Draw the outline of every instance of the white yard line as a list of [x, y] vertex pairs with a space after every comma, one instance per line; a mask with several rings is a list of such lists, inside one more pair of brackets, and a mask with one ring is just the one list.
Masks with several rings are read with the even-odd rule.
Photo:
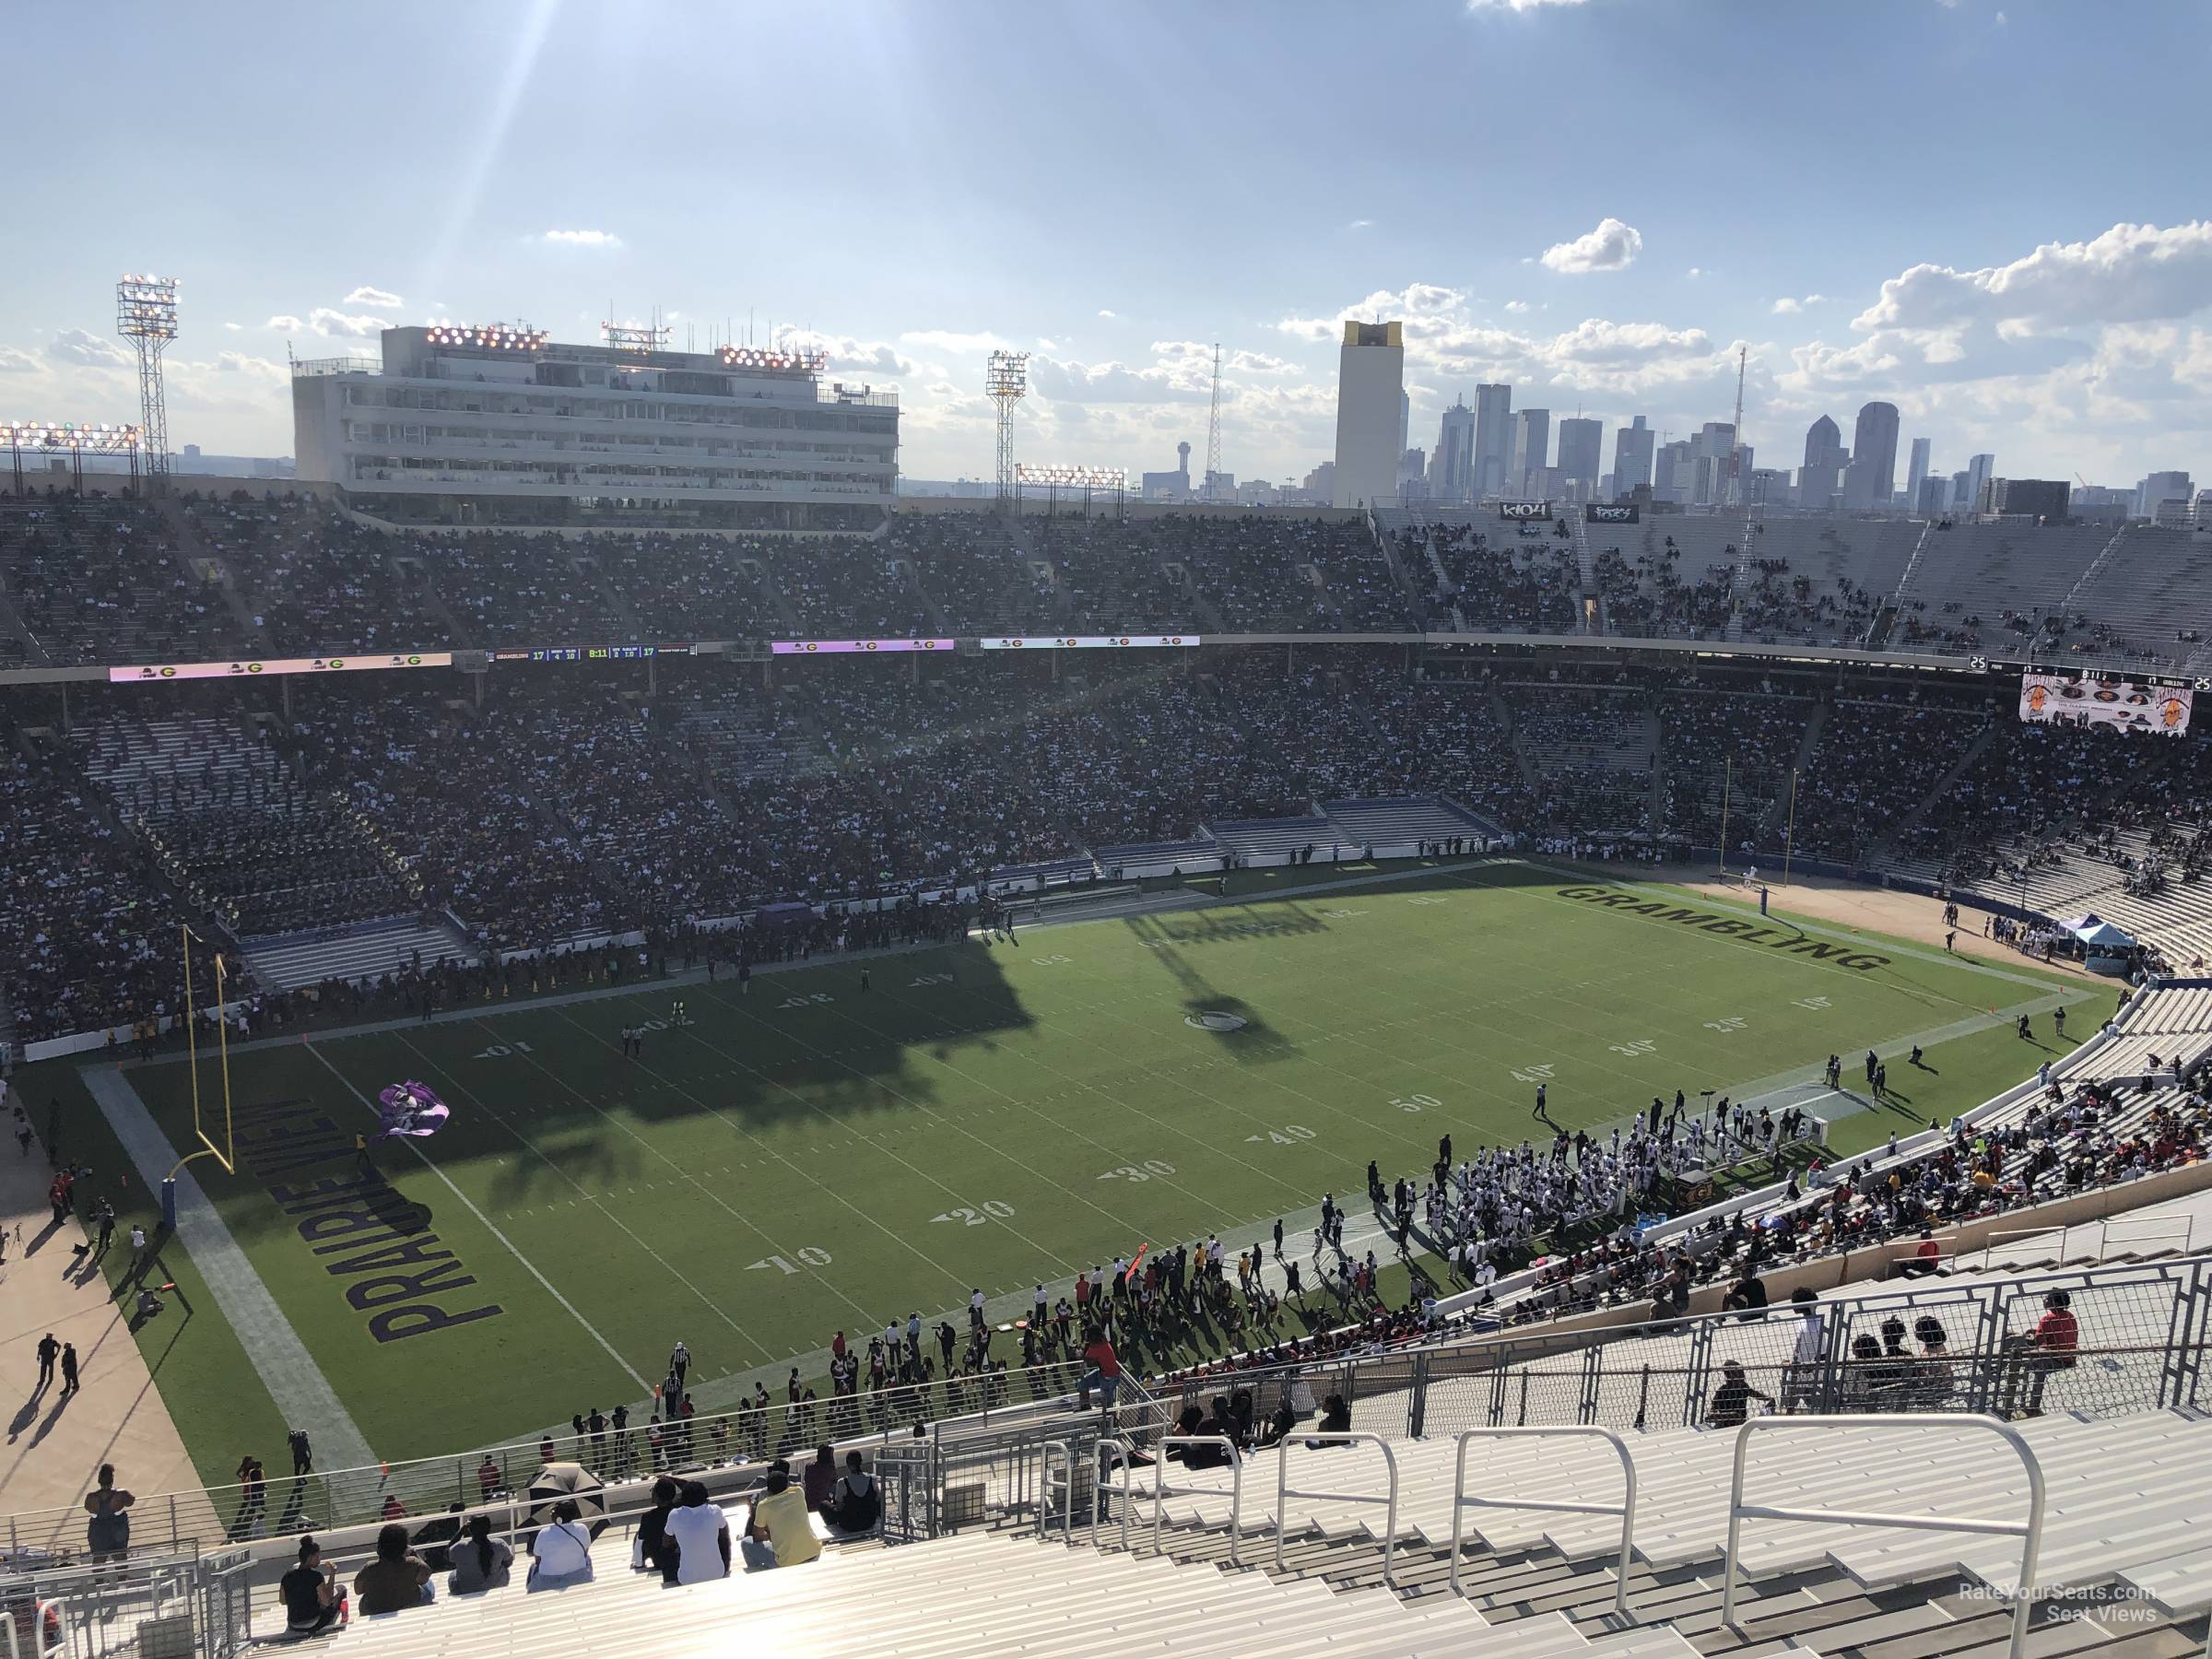
[[[537, 1267], [410, 1137], [404, 1139], [419, 1161], [447, 1187], [495, 1240], [511, 1253], [538, 1284], [555, 1300], [642, 1391], [650, 1391], [650, 1383]], [[373, 1118], [381, 1115], [375, 1106], [311, 1041], [301, 1040], [301, 1046], [329, 1072]]]

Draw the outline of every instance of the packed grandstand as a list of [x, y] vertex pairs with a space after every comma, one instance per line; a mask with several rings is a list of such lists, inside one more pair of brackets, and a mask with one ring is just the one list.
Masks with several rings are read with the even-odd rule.
[[[1004, 517], [982, 512], [900, 512], [872, 535], [426, 534], [363, 524], [312, 493], [158, 500], [47, 493], [0, 501], [0, 651], [6, 662], [7, 888], [0, 937], [17, 1042], [129, 1027], [174, 1005], [150, 942], [181, 919], [246, 944], [244, 993], [272, 995], [643, 931], [665, 940], [780, 902], [870, 901], [1006, 879], [1077, 880], [1153, 862], [1212, 868], [1240, 853], [1218, 826], [1312, 818], [1298, 841], [1357, 847], [1462, 832], [1654, 858], [1718, 854], [1971, 891], [2041, 917], [2099, 908], [2185, 963], [2211, 938], [2202, 806], [2212, 779], [2201, 736], [2158, 743], [2017, 720], [2003, 661], [2189, 677], [2212, 664], [2212, 540], [2186, 529], [1669, 514], [1635, 525], [1500, 524], [1466, 511]], [[263, 659], [481, 653], [468, 675], [442, 666], [238, 683]], [[975, 650], [1013, 637], [1175, 638], [1182, 649], [1030, 653]], [[774, 641], [942, 641], [944, 652], [778, 657]], [[1449, 803], [1409, 833], [1354, 819], [1354, 802]], [[689, 855], [701, 825], [725, 850], [711, 863]], [[188, 664], [215, 664], [216, 684], [161, 675]]]

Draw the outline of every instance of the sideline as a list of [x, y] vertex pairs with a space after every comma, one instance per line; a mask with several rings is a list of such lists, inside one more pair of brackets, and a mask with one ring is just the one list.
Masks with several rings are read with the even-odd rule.
[[[288, 1426], [306, 1428], [332, 1467], [361, 1467], [378, 1461], [370, 1445], [189, 1168], [177, 1172], [178, 1236], [256, 1368], [257, 1373]], [[135, 1091], [112, 1063], [80, 1067], [82, 1078], [150, 1193], [159, 1194], [177, 1154]]]

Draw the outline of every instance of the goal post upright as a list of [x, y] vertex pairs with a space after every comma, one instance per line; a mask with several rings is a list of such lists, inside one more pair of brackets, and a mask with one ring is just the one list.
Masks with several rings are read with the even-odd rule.
[[186, 1030], [194, 1133], [199, 1148], [184, 1153], [162, 1182], [160, 1197], [162, 1224], [169, 1232], [177, 1230], [176, 1175], [189, 1163], [202, 1158], [212, 1158], [229, 1173], [235, 1173], [232, 1098], [228, 1056], [228, 1022], [225, 1018], [227, 971], [221, 951], [213, 953], [224, 1138], [219, 1147], [209, 1135], [203, 1107], [197, 1060], [197, 1006], [191, 958], [192, 944], [204, 941], [187, 923], [180, 923], [184, 986], [183, 1019]]

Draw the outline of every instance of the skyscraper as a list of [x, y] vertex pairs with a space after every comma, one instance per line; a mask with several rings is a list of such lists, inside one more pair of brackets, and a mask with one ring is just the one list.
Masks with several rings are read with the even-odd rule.
[[1571, 416], [1559, 421], [1558, 466], [1571, 495], [1581, 501], [1594, 499], [1602, 465], [1603, 427], [1598, 418]]
[[1863, 406], [1857, 414], [1852, 461], [1846, 472], [1843, 506], [1850, 511], [1888, 511], [1895, 487], [1895, 462], [1900, 420], [1895, 405], [1874, 400]]
[[1544, 408], [1525, 408], [1513, 414], [1512, 447], [1507, 465], [1504, 492], [1509, 498], [1524, 499], [1529, 473], [1546, 468], [1549, 451], [1549, 411]]
[[1911, 456], [1905, 490], [1905, 502], [1908, 512], [1917, 512], [1921, 494], [1921, 486], [1930, 472], [1931, 441], [1926, 438], [1917, 438], [1912, 441]]
[[1398, 433], [1398, 448], [1401, 453], [1410, 447], [1410, 394], [1401, 388], [1400, 394], [1400, 411]]
[[2186, 471], [2168, 471], [2150, 472], [2137, 486], [2136, 517], [2156, 520], [2158, 508], [2162, 501], [2177, 500], [2187, 500], [2192, 497], [2191, 476]]
[[1478, 383], [1473, 488], [1477, 497], [1500, 493], [1504, 484], [1512, 446], [1512, 389], [1510, 384]]
[[1654, 435], [1648, 427], [1644, 416], [1636, 416], [1630, 426], [1616, 429], [1615, 490], [1617, 495], [1627, 496], [1639, 488], [1652, 484]]
[[1654, 464], [1653, 494], [1655, 499], [1687, 503], [1690, 500], [1692, 461], [1691, 457], [1692, 444], [1684, 439], [1661, 445], [1655, 452]]
[[1994, 453], [1976, 454], [1971, 459], [1963, 494], [1954, 499], [1952, 510], [1966, 513], [1973, 513], [1982, 510], [1980, 503], [1983, 493], [1994, 473]]
[[1807, 429], [1798, 485], [1799, 504], [1810, 511], [1826, 511], [1837, 488], [1844, 455], [1839, 429], [1832, 418], [1823, 414]]
[[1430, 459], [1430, 480], [1431, 499], [1445, 501], [1465, 501], [1473, 499], [1477, 477], [1475, 470], [1477, 415], [1456, 397], [1453, 406], [1442, 412], [1438, 440]]
[[1394, 504], [1397, 498], [1397, 472], [1403, 446], [1397, 441], [1405, 406], [1402, 324], [1394, 321], [1379, 323], [1346, 322], [1341, 350], [1332, 503], [1340, 509]]

